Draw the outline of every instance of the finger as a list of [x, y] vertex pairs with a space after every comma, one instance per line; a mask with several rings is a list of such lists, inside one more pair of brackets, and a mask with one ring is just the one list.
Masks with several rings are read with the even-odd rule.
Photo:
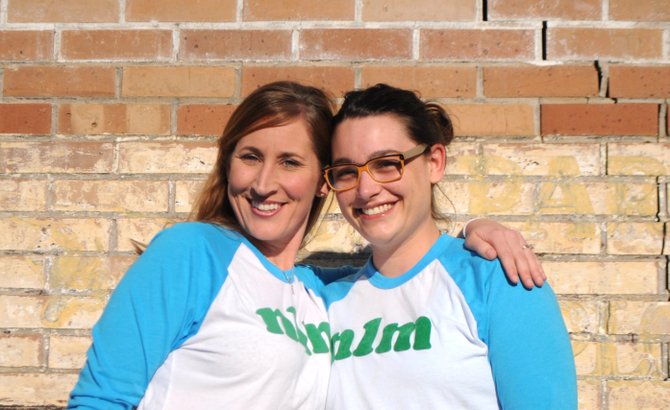
[[511, 283], [516, 284], [518, 283], [520, 278], [517, 261], [518, 257], [513, 250], [513, 249], [509, 244], [509, 240], [506, 238], [497, 242], [497, 254], [506, 276]]
[[469, 235], [465, 240], [465, 244], [466, 248], [489, 260], [495, 259], [498, 255], [496, 249], [478, 235], [475, 233]]
[[504, 256], [499, 253], [499, 259], [502, 266], [505, 274], [507, 278], [511, 283], [516, 285], [519, 281], [520, 278], [518, 273], [517, 266], [512, 256], [508, 253]]
[[523, 285], [527, 289], [532, 289], [535, 285], [535, 280], [529, 259], [529, 256], [534, 259], [534, 256], [531, 249], [523, 248], [523, 251], [516, 261], [517, 268], [520, 279]]
[[526, 253], [528, 254], [528, 258], [532, 280], [537, 287], [541, 287], [547, 279], [541, 263], [538, 258], [534, 251], [530, 250]]

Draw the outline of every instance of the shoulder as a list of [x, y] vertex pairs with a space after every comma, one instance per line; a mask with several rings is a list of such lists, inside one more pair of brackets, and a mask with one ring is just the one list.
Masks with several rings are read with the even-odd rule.
[[[465, 246], [465, 241], [460, 238], [455, 238], [444, 234], [441, 238], [442, 242], [441, 246], [436, 251], [435, 257], [444, 267], [449, 274], [456, 282], [463, 281], [471, 282], [476, 280], [482, 286], [502, 272], [502, 268], [498, 259], [488, 260], [469, 250]], [[504, 278], [503, 274], [500, 278]]]
[[214, 224], [198, 222], [181, 222], [173, 225], [162, 230], [154, 236], [146, 250], [142, 256], [148, 255], [169, 253], [174, 256], [182, 256], [192, 253], [201, 253], [213, 250], [217, 252], [223, 251], [226, 253], [238, 248], [245, 240], [242, 235], [235, 231]]
[[349, 274], [334, 281], [325, 286], [324, 291], [324, 298], [327, 309], [332, 304], [345, 298], [356, 284], [368, 279], [366, 273], [369, 265], [368, 264], [355, 271], [349, 270]]

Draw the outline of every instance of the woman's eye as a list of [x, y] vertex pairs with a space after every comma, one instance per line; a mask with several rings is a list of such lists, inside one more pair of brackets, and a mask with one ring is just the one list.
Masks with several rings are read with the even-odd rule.
[[249, 153], [245, 153], [247, 154], [241, 154], [237, 157], [241, 160], [246, 163], [254, 163], [260, 161], [260, 159], [257, 155]]
[[357, 168], [353, 167], [345, 167], [341, 168], [336, 168], [332, 171], [335, 179], [341, 180], [348, 179], [356, 178], [358, 173]]
[[299, 161], [291, 159], [285, 159], [282, 164], [286, 167], [289, 168], [293, 168], [298, 167], [302, 165]]
[[373, 168], [378, 169], [389, 169], [396, 168], [399, 166], [400, 162], [396, 159], [381, 159], [376, 161], [372, 164]]

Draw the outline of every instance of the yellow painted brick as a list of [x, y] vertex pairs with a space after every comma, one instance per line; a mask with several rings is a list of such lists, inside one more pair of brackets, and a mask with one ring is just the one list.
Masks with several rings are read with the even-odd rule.
[[85, 134], [89, 135], [102, 134], [136, 134], [165, 135], [170, 132], [170, 106], [165, 104], [70, 104], [61, 107], [59, 132], [71, 134]]
[[175, 211], [180, 212], [186, 212], [190, 213], [197, 197], [197, 196], [202, 188], [204, 181], [199, 180], [177, 181], [175, 191]]
[[306, 244], [305, 251], [310, 252], [319, 252], [323, 251], [338, 252], [348, 254], [352, 252], [356, 252], [361, 250], [368, 244], [345, 220], [338, 220], [336, 221], [325, 221], [319, 226], [315, 237]]
[[654, 409], [666, 409], [670, 408], [670, 381], [634, 380], [623, 380], [619, 381], [607, 381], [607, 390], [608, 410]]
[[135, 258], [130, 256], [116, 256], [106, 257], [84, 256], [60, 256], [55, 258], [49, 277], [49, 281], [50, 289], [59, 289], [84, 291], [89, 290], [108, 290], [114, 288], [123, 274], [133, 262]]
[[539, 213], [549, 215], [565, 214], [572, 215], [586, 215], [595, 214], [600, 215], [653, 216], [658, 212], [658, 199], [656, 184], [652, 183], [614, 182], [609, 183], [603, 182], [584, 183], [580, 182], [574, 182], [566, 180], [565, 182], [545, 182], [540, 185], [539, 202]]
[[41, 257], [33, 256], [0, 256], [0, 288], [43, 289], [45, 284], [44, 261]]
[[600, 399], [600, 394], [601, 385], [599, 381], [585, 380], [578, 380], [577, 384], [578, 390], [578, 409], [599, 409], [601, 400]]
[[57, 406], [64, 407], [67, 403], [68, 397], [78, 378], [78, 374], [48, 373], [0, 373], [0, 405], [7, 406]]
[[608, 223], [607, 228], [607, 253], [619, 255], [661, 255], [663, 246], [663, 224], [651, 222], [623, 222], [621, 223]]
[[0, 219], [0, 232], [4, 232], [0, 237], [0, 250], [22, 250], [37, 251], [60, 250], [103, 251], [109, 249], [109, 238], [112, 221], [103, 219], [75, 219], [69, 218], [55, 219], [14, 218]]
[[559, 299], [560, 306], [562, 315], [567, 328], [568, 332], [573, 333], [590, 333], [594, 334], [598, 332], [599, 326], [600, 304], [594, 301], [574, 300], [567, 300]]
[[5, 180], [0, 180], [0, 211], [42, 211], [46, 210], [47, 180], [15, 179], [7, 179]]
[[111, 212], [168, 212], [168, 181], [122, 180], [56, 180], [53, 185], [53, 190], [55, 199], [53, 209], [60, 211], [88, 211]]
[[57, 328], [80, 329], [90, 329], [98, 318], [106, 302], [104, 296], [90, 297], [62, 296], [21, 296], [1, 295], [0, 300], [0, 327], [21, 328]]
[[595, 213], [590, 193], [585, 184], [568, 180], [564, 180], [557, 182], [544, 182], [540, 184], [540, 189], [538, 203], [538, 213], [551, 215], [564, 214], [572, 215], [577, 214], [582, 215]]
[[447, 109], [454, 123], [455, 134], [459, 136], [534, 136], [536, 132], [534, 127], [535, 121], [535, 109], [532, 105], [514, 104], [450, 104]]
[[235, 92], [236, 76], [235, 69], [231, 67], [211, 66], [190, 67], [185, 66], [152, 67], [146, 66], [124, 67], [121, 95], [127, 97], [155, 96], [160, 97], [221, 97], [225, 98], [232, 97]]
[[499, 175], [517, 175], [550, 176], [562, 177], [567, 176], [583, 176], [592, 175], [596, 176], [600, 174], [600, 144], [538, 144], [520, 143], [518, 144], [484, 144], [483, 149], [483, 162], [486, 174]]
[[638, 334], [642, 338], [651, 338], [655, 335], [667, 335], [670, 328], [670, 302], [623, 301], [612, 301], [610, 304], [610, 312], [608, 324], [608, 333], [613, 334]]
[[148, 244], [157, 233], [177, 221], [171, 219], [151, 218], [133, 218], [129, 219], [120, 219], [117, 224], [117, 242], [118, 250], [123, 251], [135, 251], [130, 239], [146, 244]]
[[551, 284], [557, 294], [593, 294], [597, 295], [604, 294], [610, 295], [655, 294], [659, 292], [659, 266], [657, 261], [632, 261], [594, 262], [590, 261], [582, 262], [570, 262], [544, 261], [543, 266]]
[[81, 369], [85, 363], [86, 357], [86, 352], [92, 340], [88, 337], [74, 336], [52, 335], [49, 341], [49, 354], [48, 367], [51, 369]]
[[608, 175], [647, 175], [651, 176], [664, 175], [670, 175], [670, 144], [641, 144], [619, 143], [608, 143]]
[[636, 343], [588, 342], [573, 342], [573, 347], [578, 375], [583, 376], [630, 377], [639, 377], [661, 379], [664, 375], [661, 344]]
[[598, 367], [598, 342], [578, 341], [572, 341], [573, 354], [574, 354], [576, 370], [578, 376], [591, 375], [599, 374]]
[[520, 179], [510, 179], [502, 181], [487, 181], [475, 180], [463, 182], [459, 181], [449, 181], [441, 182], [440, 186], [446, 197], [437, 193], [436, 198], [439, 209], [448, 214], [460, 214], [509, 215], [529, 215], [533, 213], [534, 185], [529, 183], [525, 183]]
[[43, 339], [41, 335], [17, 335], [11, 334], [9, 335], [0, 335], [0, 367], [38, 367], [43, 365], [44, 358], [42, 346], [43, 346]]
[[661, 379], [665, 377], [665, 372], [663, 368], [663, 362], [661, 345], [658, 343], [603, 343], [601, 346], [602, 351], [603, 369], [603, 374], [610, 376], [640, 377], [656, 379]]
[[121, 143], [119, 149], [119, 173], [199, 173], [206, 174], [210, 172], [216, 160], [217, 151], [214, 142], [133, 142]]
[[477, 145], [469, 142], [453, 142], [447, 146], [447, 162], [445, 172], [446, 175], [473, 175], [482, 174], [481, 167], [481, 161], [477, 152]]
[[[530, 222], [507, 222], [504, 224], [513, 229], [520, 231], [529, 243], [533, 243], [535, 247], [535, 251], [541, 253], [574, 254], [596, 254], [600, 252], [600, 229], [598, 225], [593, 223], [579, 222], [566, 223], [566, 222], [543, 222], [532, 221]], [[552, 271], [545, 268], [546, 272], [550, 273]]]

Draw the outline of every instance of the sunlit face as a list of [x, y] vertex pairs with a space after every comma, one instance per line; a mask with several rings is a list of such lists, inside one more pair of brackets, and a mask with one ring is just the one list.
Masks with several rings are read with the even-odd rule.
[[[404, 174], [400, 180], [384, 184], [376, 182], [365, 172], [361, 173], [359, 185], [355, 188], [346, 191], [336, 192], [337, 201], [345, 218], [373, 246], [373, 251], [384, 250], [393, 251], [404, 245], [412, 246], [413, 240], [430, 241], [434, 240], [435, 226], [431, 216], [432, 185], [441, 179], [444, 163], [435, 160], [444, 157], [443, 147], [437, 145], [430, 148], [427, 153], [416, 158], [405, 165]], [[404, 125], [399, 119], [391, 115], [380, 115], [368, 117], [348, 119], [339, 124], [335, 131], [332, 144], [333, 164], [348, 162], [362, 164], [373, 158], [387, 154], [404, 152], [419, 144], [410, 138]]]
[[320, 173], [320, 164], [314, 150], [307, 126], [303, 120], [297, 120], [282, 126], [261, 129], [242, 138], [237, 144], [232, 154], [228, 176], [228, 197], [237, 219], [244, 232], [258, 248], [268, 256], [267, 252], [274, 254], [288, 247], [298, 248], [304, 236], [310, 210], [316, 195], [326, 192]]

